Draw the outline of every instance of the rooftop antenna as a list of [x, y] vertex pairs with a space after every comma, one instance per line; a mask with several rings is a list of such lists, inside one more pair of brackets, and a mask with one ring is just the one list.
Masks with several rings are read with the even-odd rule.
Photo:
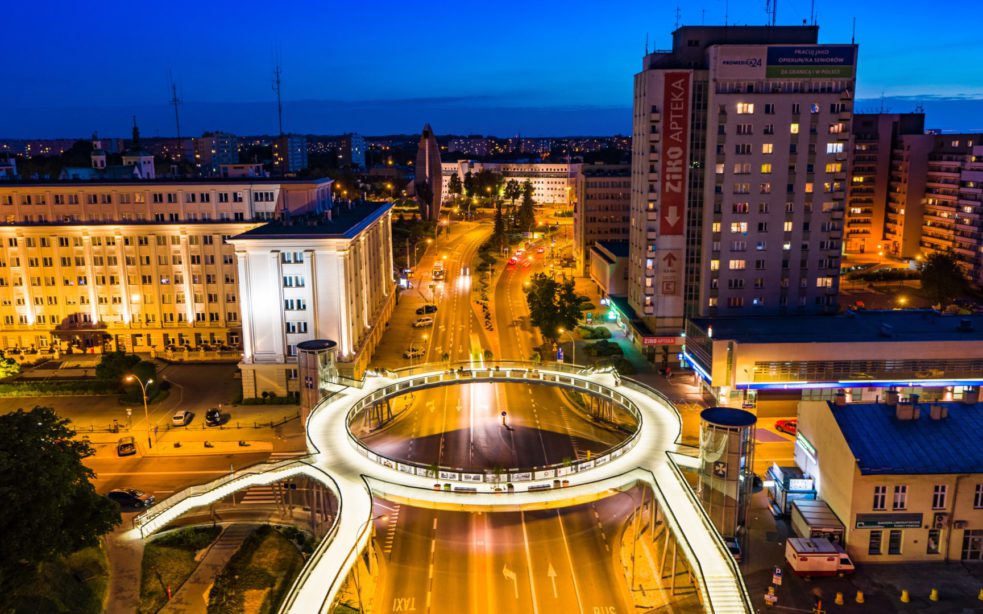
[[883, 90], [882, 91], [880, 99], [880, 106], [879, 113], [883, 114], [886, 113], [885, 102], [885, 94]]
[[727, 26], [729, 25], [729, 0], [725, 0], [725, 8], [724, 25]]
[[276, 93], [277, 99], [277, 107], [279, 136], [283, 137], [282, 109], [281, 86], [281, 67], [278, 59], [275, 68], [273, 89]]
[[646, 35], [645, 44], [645, 55], [647, 56], [649, 53], [649, 34], [647, 31]]
[[810, 5], [810, 20], [812, 25], [815, 27], [816, 23], [815, 0], [811, 0]]
[[678, 29], [680, 27], [681, 15], [681, 10], [679, 6], [677, 4], [675, 11], [675, 29]]
[[777, 6], [778, 0], [766, 0], [766, 12], [769, 16], [770, 25], [775, 26], [777, 22]]
[[183, 152], [179, 113], [179, 106], [182, 101], [178, 98], [177, 93], [176, 84], [173, 79], [172, 74], [170, 77], [171, 85], [171, 98], [170, 102], [173, 106], [175, 115], [177, 147], [177, 155], [179, 162], [183, 157]]
[[701, 10], [701, 25], [705, 25], [705, 8], [704, 8], [702, 9]]
[[851, 43], [851, 44], [855, 44], [856, 24], [856, 18], [854, 15], [852, 22]]

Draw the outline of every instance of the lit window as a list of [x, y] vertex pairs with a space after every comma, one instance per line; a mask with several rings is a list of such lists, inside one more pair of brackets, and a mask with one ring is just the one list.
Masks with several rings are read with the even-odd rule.
[[772, 171], [772, 164], [768, 163], [763, 163], [761, 166], [761, 173], [764, 174], [770, 174]]
[[743, 259], [730, 259], [728, 265], [730, 270], [744, 270], [746, 266], [746, 261]]
[[793, 228], [794, 225], [792, 221], [785, 221], [784, 224], [784, 232], [790, 232], [794, 229]]
[[719, 270], [719, 260], [713, 258], [710, 262], [710, 269], [711, 271], [715, 271]]
[[844, 150], [844, 143], [828, 143], [826, 147], [827, 154], [831, 154], [842, 153]]
[[732, 233], [747, 233], [747, 222], [732, 222], [730, 229]]
[[737, 103], [737, 114], [754, 114], [754, 103]]
[[719, 233], [721, 230], [721, 223], [719, 222], [713, 222], [712, 225], [712, 232], [715, 233]]
[[772, 154], [773, 152], [773, 144], [771, 143], [763, 143], [762, 146], [762, 154]]
[[790, 126], [790, 133], [793, 134], [798, 134], [799, 132], [799, 123], [792, 123]]

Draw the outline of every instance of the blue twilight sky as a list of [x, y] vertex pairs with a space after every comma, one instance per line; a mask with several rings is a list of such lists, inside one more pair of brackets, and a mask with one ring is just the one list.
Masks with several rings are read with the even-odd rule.
[[[184, 135], [219, 129], [245, 135], [276, 132], [272, 76], [276, 56], [282, 64], [286, 130], [324, 135], [352, 131], [372, 135], [415, 132], [428, 120], [437, 132], [542, 135], [630, 133], [632, 75], [639, 70], [647, 34], [652, 47], [669, 48], [677, 3], [646, 0], [497, 0], [492, 2], [287, 0], [173, 0], [169, 2], [35, 0], [5, 3], [0, 18], [5, 41], [0, 70], [0, 137], [15, 138], [129, 134], [130, 117], [135, 114], [145, 135], [173, 135], [173, 113], [167, 106], [170, 73], [178, 85]], [[922, 102], [928, 114], [927, 125], [948, 130], [983, 130], [983, 40], [977, 25], [983, 22], [983, 3], [978, 0], [836, 0], [815, 0], [821, 43], [849, 43], [854, 16], [859, 44], [858, 110], [877, 110], [884, 94], [889, 111], [909, 111]], [[765, 24], [764, 0], [691, 0], [680, 3], [682, 24], [723, 24], [726, 10], [731, 24]], [[811, 0], [779, 0], [779, 23], [796, 25], [809, 17]]]

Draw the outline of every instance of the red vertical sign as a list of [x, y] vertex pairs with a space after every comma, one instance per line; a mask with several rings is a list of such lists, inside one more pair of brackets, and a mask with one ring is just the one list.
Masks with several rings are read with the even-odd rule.
[[683, 235], [684, 224], [686, 173], [688, 162], [688, 146], [690, 91], [690, 72], [667, 72], [664, 78], [664, 97], [662, 127], [660, 214], [659, 232], [661, 236], [674, 235]]

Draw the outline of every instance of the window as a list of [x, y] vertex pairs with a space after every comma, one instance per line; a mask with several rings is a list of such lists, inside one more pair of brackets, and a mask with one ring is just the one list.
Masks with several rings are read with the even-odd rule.
[[772, 154], [773, 152], [773, 144], [771, 143], [763, 143], [761, 149], [761, 153], [764, 154]]
[[896, 485], [894, 488], [894, 493], [892, 509], [897, 510], [903, 510], [907, 509], [907, 485]]
[[732, 222], [730, 226], [730, 231], [733, 233], [747, 233], [747, 222]]
[[736, 135], [753, 135], [752, 125], [750, 124], [737, 124], [736, 129]]
[[763, 163], [760, 168], [762, 174], [768, 174], [772, 173], [772, 164], [770, 163]]
[[751, 170], [751, 163], [735, 163], [733, 171], [735, 175], [750, 174]]
[[942, 510], [946, 509], [947, 484], [937, 484], [933, 486], [932, 505], [932, 510]]
[[883, 485], [879, 485], [874, 487], [873, 503], [872, 508], [875, 511], [879, 511], [886, 510], [886, 501], [887, 487]]
[[747, 143], [735, 144], [735, 154], [740, 155], [750, 155], [752, 152], [752, 148], [751, 144]]
[[710, 269], [711, 271], [715, 271], [719, 270], [719, 264], [720, 264], [719, 260], [715, 259], [711, 259], [710, 264]]
[[775, 112], [775, 105], [772, 103], [766, 103], [764, 106], [764, 110], [765, 114], [774, 114]]
[[844, 150], [844, 143], [828, 143], [826, 146], [826, 154], [833, 154], [842, 153]]
[[869, 555], [878, 555], [882, 554], [882, 531], [878, 530], [872, 530], [869, 537], [868, 552]]
[[930, 529], [928, 532], [928, 536], [926, 548], [926, 554], [939, 554], [939, 544], [941, 535], [941, 531], [937, 529]]
[[794, 228], [794, 222], [790, 221], [785, 221], [783, 227], [784, 232], [792, 232]]
[[799, 123], [791, 123], [790, 126], [790, 133], [793, 134], [799, 134]]
[[983, 482], [975, 485], [974, 504], [974, 509], [979, 509], [983, 508]]
[[728, 265], [730, 270], [744, 270], [746, 266], [746, 261], [743, 259], [730, 259]]
[[901, 555], [901, 549], [903, 532], [902, 530], [892, 529], [889, 533], [888, 555]]
[[754, 103], [742, 103], [738, 102], [737, 105], [737, 114], [754, 114]]
[[822, 288], [831, 288], [833, 285], [833, 277], [824, 276], [822, 277], [817, 277], [816, 282], [816, 286]]

